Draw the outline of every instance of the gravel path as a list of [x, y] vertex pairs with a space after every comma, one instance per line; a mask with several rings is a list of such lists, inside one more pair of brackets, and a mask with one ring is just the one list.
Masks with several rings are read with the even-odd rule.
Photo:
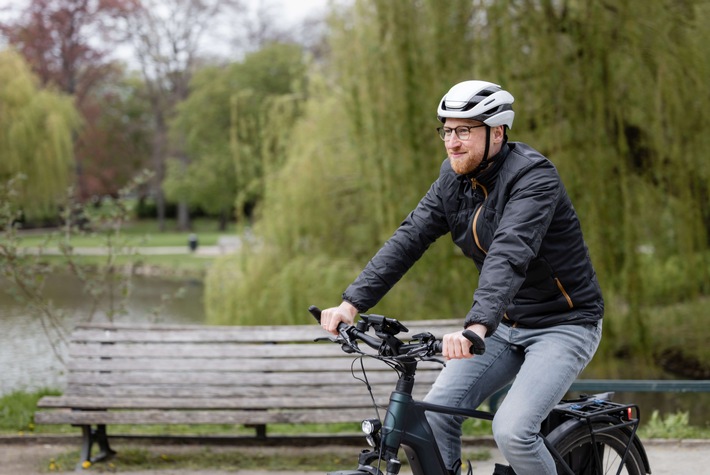
[[[710, 475], [710, 440], [650, 440], [645, 443], [651, 466], [653, 475]], [[42, 441], [11, 439], [0, 439], [0, 475], [45, 475], [48, 471], [48, 462], [51, 457], [77, 448], [76, 443], [71, 444]], [[320, 472], [271, 472], [255, 470], [227, 471], [201, 470], [177, 470], [168, 469], [160, 470], [129, 472], [118, 472], [127, 475], [271, 475], [287, 473], [291, 475], [313, 475]], [[350, 447], [324, 447], [312, 448], [280, 447], [267, 449], [281, 452], [291, 450], [302, 452], [313, 451], [315, 456], [320, 452], [332, 450], [341, 453], [351, 453], [354, 461], [359, 449]], [[492, 456], [489, 461], [473, 463], [474, 475], [486, 475], [492, 473], [494, 462], [503, 462], [500, 454], [495, 448], [488, 448]], [[178, 450], [202, 450], [199, 446], [184, 447], [168, 446], [154, 446], [155, 451], [163, 448], [167, 452]], [[88, 473], [102, 473], [97, 470], [93, 470]]]

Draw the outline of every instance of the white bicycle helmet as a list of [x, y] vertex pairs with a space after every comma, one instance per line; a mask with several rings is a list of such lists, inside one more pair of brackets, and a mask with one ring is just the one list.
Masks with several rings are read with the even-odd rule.
[[469, 80], [454, 85], [440, 101], [437, 113], [438, 120], [444, 123], [447, 118], [462, 118], [480, 121], [491, 127], [503, 125], [512, 128], [514, 117], [514, 111], [512, 110], [513, 96], [496, 84], [478, 80]]

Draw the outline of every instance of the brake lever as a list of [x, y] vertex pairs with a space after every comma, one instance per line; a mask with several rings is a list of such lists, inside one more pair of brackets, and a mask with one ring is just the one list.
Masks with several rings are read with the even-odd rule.
[[315, 342], [319, 342], [328, 341], [332, 343], [334, 343], [338, 342], [338, 337], [332, 336], [325, 336], [323, 337], [318, 337], [313, 340]]
[[339, 330], [339, 337], [335, 340], [341, 343], [341, 347], [343, 351], [349, 354], [356, 353], [361, 353], [357, 341], [351, 339], [347, 332], [348, 327], [344, 327]]
[[[435, 362], [440, 364], [444, 367], [446, 367], [446, 361], [442, 359], [438, 358], [434, 356], [429, 356], [431, 357], [422, 358], [422, 360], [427, 361]], [[435, 341], [437, 340], [431, 340], [428, 345], [428, 349], [427, 353], [431, 354], [435, 354], [434, 347]]]
[[441, 364], [444, 367], [446, 367], [446, 362], [443, 360], [439, 358], [435, 357], [426, 357], [421, 359], [422, 361], [433, 362]]

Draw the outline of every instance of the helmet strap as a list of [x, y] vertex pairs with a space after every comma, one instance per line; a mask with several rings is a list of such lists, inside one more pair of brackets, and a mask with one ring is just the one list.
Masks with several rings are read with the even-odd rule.
[[487, 167], [489, 163], [489, 157], [488, 157], [490, 146], [490, 137], [491, 127], [486, 124], [486, 136], [485, 147], [483, 156], [482, 160], [476, 168], [471, 172], [465, 175], [469, 178], [473, 178], [481, 171]]
[[485, 148], [484, 152], [483, 159], [479, 165], [478, 169], [483, 169], [484, 166], [487, 166], [488, 162], [488, 157], [490, 146], [490, 141], [491, 127], [487, 125], [486, 126], [486, 139]]

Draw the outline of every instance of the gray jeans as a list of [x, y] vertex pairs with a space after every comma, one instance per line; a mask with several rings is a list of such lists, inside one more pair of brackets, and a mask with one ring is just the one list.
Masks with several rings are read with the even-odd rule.
[[[601, 338], [602, 326], [601, 321], [596, 324], [562, 325], [540, 329], [518, 328], [500, 325], [493, 335], [486, 339], [486, 353], [469, 359], [448, 361], [424, 401], [445, 406], [476, 408], [488, 397], [514, 380], [513, 384], [495, 415], [493, 423], [493, 434], [499, 449], [518, 475], [556, 475], [555, 462], [538, 434], [543, 420], [564, 395], [595, 353]], [[450, 469], [461, 456], [461, 426], [464, 419], [460, 417], [428, 412], [427, 418], [433, 430], [443, 458]]]

